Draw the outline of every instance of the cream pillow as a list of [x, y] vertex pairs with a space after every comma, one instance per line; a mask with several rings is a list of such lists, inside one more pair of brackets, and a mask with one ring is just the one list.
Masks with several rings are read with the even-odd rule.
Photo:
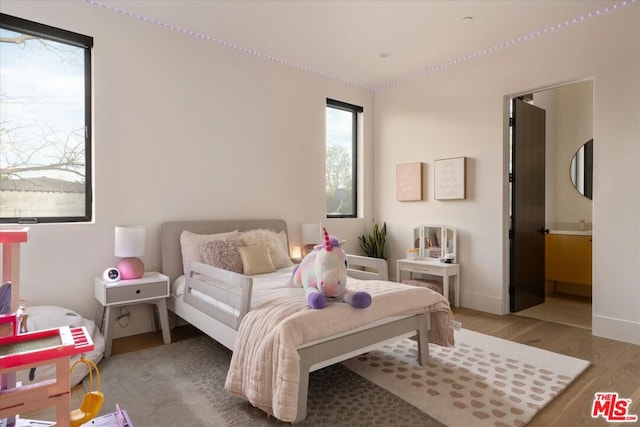
[[198, 234], [184, 230], [180, 236], [180, 240], [183, 264], [183, 268], [184, 274], [188, 274], [191, 261], [202, 262], [204, 261], [201, 255], [201, 247], [203, 243], [212, 240], [231, 238], [237, 238], [240, 236], [240, 232], [236, 230], [229, 232], [205, 235], [201, 234]]
[[270, 248], [266, 246], [240, 246], [238, 249], [242, 262], [244, 274], [249, 275], [260, 274], [274, 272], [275, 268], [270, 255]]
[[270, 250], [271, 258], [276, 269], [285, 268], [293, 265], [286, 248], [286, 233], [283, 232], [279, 233], [266, 229], [256, 229], [241, 233], [240, 238], [241, 245], [246, 246], [267, 246]]

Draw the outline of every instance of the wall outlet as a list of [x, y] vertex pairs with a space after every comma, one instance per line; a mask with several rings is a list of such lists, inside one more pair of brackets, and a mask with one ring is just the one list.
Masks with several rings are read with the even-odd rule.
[[128, 318], [130, 317], [130, 313], [129, 312], [125, 312], [115, 317], [115, 320], [118, 321], [124, 318]]

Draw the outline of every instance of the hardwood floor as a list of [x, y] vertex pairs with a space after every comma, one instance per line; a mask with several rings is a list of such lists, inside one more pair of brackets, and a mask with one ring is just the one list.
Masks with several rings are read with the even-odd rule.
[[[591, 330], [513, 315], [499, 316], [464, 308], [454, 308], [455, 319], [462, 323], [463, 328], [528, 345], [590, 361], [592, 365], [562, 393], [541, 411], [528, 425], [532, 427], [544, 427], [638, 425], [631, 423], [609, 424], [603, 418], [594, 419], [590, 417], [595, 392], [617, 392], [621, 398], [632, 399], [629, 414], [640, 415], [640, 346], [592, 336]], [[113, 340], [112, 355], [162, 345], [162, 333], [149, 333]], [[172, 330], [172, 340], [176, 341], [200, 334], [196, 329], [187, 326]], [[71, 408], [78, 407], [85, 392], [80, 384], [72, 390]], [[40, 418], [29, 416], [22, 417], [47, 420], [51, 418], [51, 414], [39, 414]]]
[[559, 293], [555, 293], [546, 295], [544, 303], [521, 311], [514, 314], [521, 316], [558, 323], [590, 330], [592, 323], [592, 306], [591, 297], [574, 295]]

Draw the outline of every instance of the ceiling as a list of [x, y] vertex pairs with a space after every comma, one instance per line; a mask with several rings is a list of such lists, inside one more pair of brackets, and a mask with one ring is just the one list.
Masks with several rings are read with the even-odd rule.
[[[450, 65], [452, 61], [466, 57], [560, 24], [554, 31], [570, 31], [572, 25], [582, 25], [574, 18], [598, 19], [597, 10], [602, 14], [621, 2], [613, 0], [372, 0], [221, 0], [215, 1], [197, 0], [92, 0], [89, 2], [116, 13], [125, 13], [135, 18], [145, 18], [208, 38], [211, 42], [280, 62], [375, 90], [387, 85], [427, 73], [434, 67]], [[515, 48], [527, 40], [519, 40], [506, 48]]]

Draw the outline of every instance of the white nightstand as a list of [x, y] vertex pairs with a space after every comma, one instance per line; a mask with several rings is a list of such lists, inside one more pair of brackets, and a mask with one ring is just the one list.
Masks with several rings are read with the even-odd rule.
[[449, 279], [453, 277], [454, 285], [454, 306], [459, 308], [459, 282], [460, 268], [459, 264], [451, 264], [423, 259], [410, 260], [408, 259], [401, 259], [397, 261], [397, 281], [401, 282], [403, 272], [412, 273], [418, 273], [443, 277], [443, 294], [449, 300]]
[[168, 345], [171, 341], [166, 300], [169, 295], [169, 277], [156, 272], [146, 272], [141, 278], [108, 283], [101, 277], [95, 277], [94, 282], [95, 298], [104, 309], [104, 314], [98, 323], [101, 327], [105, 340], [105, 357], [109, 357], [111, 353], [112, 342], [111, 313], [111, 308], [140, 304], [152, 304], [157, 306], [164, 343]]

